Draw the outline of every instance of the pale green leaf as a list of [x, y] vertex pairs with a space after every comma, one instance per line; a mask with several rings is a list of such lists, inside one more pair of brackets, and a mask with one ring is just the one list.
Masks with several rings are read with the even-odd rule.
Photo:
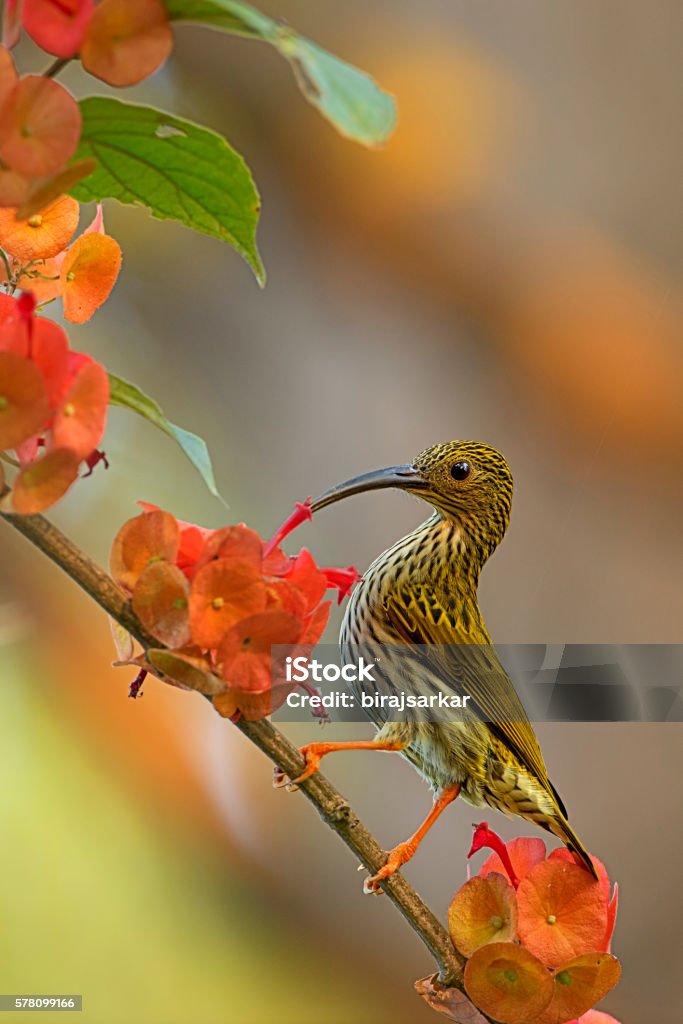
[[207, 487], [212, 494], [219, 497], [209, 453], [206, 444], [202, 438], [171, 423], [164, 414], [157, 402], [135, 385], [109, 373], [110, 404], [128, 408], [142, 416], [175, 440], [201, 475]]
[[394, 129], [396, 121], [395, 99], [380, 88], [368, 74], [334, 56], [290, 28], [267, 16], [250, 5], [236, 0], [164, 0], [172, 19], [195, 22], [238, 35], [259, 39], [273, 45], [290, 63], [303, 94], [343, 135], [368, 146], [378, 146], [386, 141]]

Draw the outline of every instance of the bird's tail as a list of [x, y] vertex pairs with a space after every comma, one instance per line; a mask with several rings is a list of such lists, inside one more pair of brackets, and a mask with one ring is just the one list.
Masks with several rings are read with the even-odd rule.
[[556, 818], [548, 823], [550, 829], [567, 847], [573, 854], [578, 863], [582, 866], [598, 881], [598, 876], [597, 871], [589, 854], [569, 824], [564, 816]]

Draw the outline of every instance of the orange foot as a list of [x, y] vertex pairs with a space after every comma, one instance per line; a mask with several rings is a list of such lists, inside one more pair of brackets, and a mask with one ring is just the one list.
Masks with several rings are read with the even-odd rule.
[[363, 890], [365, 894], [381, 895], [383, 891], [380, 887], [380, 882], [391, 876], [413, 857], [417, 846], [412, 840], [400, 843], [388, 852], [388, 859], [384, 866], [374, 875], [367, 878], [364, 883]]
[[285, 788], [290, 792], [294, 792], [298, 789], [298, 785], [319, 771], [321, 757], [330, 752], [330, 747], [336, 750], [337, 745], [325, 743], [312, 743], [300, 748], [300, 752], [306, 763], [304, 771], [294, 779], [290, 779], [281, 769], [275, 767], [273, 783], [274, 788]]
[[410, 838], [394, 847], [388, 854], [387, 863], [374, 875], [367, 879], [364, 884], [364, 893], [369, 894], [378, 894], [382, 892], [379, 883], [392, 875], [407, 862], [412, 858], [424, 837], [449, 804], [457, 798], [461, 788], [458, 784], [454, 784], [440, 792], [428, 815], [418, 829]]

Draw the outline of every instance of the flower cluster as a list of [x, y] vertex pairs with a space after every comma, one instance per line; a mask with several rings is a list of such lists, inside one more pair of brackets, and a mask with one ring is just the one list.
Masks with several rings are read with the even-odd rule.
[[548, 854], [541, 838], [519, 838], [505, 844], [486, 824], [477, 825], [470, 855], [484, 847], [494, 849], [477, 874], [465, 883], [454, 898], [449, 909], [449, 930], [455, 946], [467, 959], [464, 976], [466, 993], [475, 1005], [502, 1024], [617, 1024], [611, 1017], [591, 1009], [619, 980], [621, 966], [609, 951], [617, 910], [617, 886], [611, 894], [609, 878], [602, 862], [592, 858], [598, 877], [597, 882], [564, 847]]
[[[129, 650], [122, 663], [135, 664], [168, 682], [206, 694], [224, 718], [240, 714], [251, 721], [263, 718], [278, 707], [295, 686], [285, 680], [284, 658], [318, 641], [328, 620], [330, 602], [323, 599], [331, 586], [343, 596], [359, 577], [354, 569], [321, 569], [305, 548], [295, 557], [286, 556], [278, 542], [303, 516], [299, 510], [270, 543], [264, 543], [257, 533], [243, 524], [208, 530], [176, 520], [172, 515], [146, 504], [144, 513], [126, 522], [114, 540], [111, 557], [111, 575], [131, 596], [133, 609], [146, 629], [164, 647], [148, 649], [136, 659]], [[275, 655], [273, 645], [282, 645]]]
[[26, 514], [42, 511], [62, 497], [77, 477], [82, 462], [90, 468], [103, 456], [96, 449], [104, 431], [109, 394], [108, 376], [103, 367], [89, 356], [71, 351], [64, 330], [52, 321], [35, 315], [35, 300], [29, 292], [17, 299], [0, 293], [0, 452], [13, 450], [17, 458], [5, 457], [20, 469], [8, 494], [2, 499], [5, 510]]
[[121, 263], [121, 249], [117, 242], [105, 233], [102, 208], [98, 205], [94, 221], [71, 243], [79, 218], [79, 204], [69, 196], [63, 195], [42, 210], [25, 219], [18, 219], [16, 208], [0, 209], [0, 282], [13, 291], [17, 287], [32, 291], [37, 301], [42, 304], [61, 296], [65, 319], [75, 323], [83, 323], [106, 301], [117, 279]]
[[95, 163], [91, 158], [71, 163], [81, 134], [81, 110], [69, 90], [48, 75], [18, 75], [8, 48], [16, 44], [22, 29], [46, 52], [66, 60], [78, 55], [85, 70], [113, 86], [128, 86], [138, 83], [156, 71], [167, 60], [174, 42], [168, 11], [161, 0], [104, 0], [97, 4], [92, 0], [9, 0], [4, 4], [3, 44], [0, 48], [0, 206], [18, 207], [27, 216], [44, 206], [94, 170]]
[[35, 43], [47, 52], [61, 58], [72, 58], [78, 55], [89, 73], [114, 86], [126, 86], [138, 83], [159, 68], [170, 54], [173, 44], [173, 36], [166, 7], [161, 0], [103, 0], [95, 5], [95, 0], [8, 0], [2, 41], [10, 47], [17, 41], [22, 27]]

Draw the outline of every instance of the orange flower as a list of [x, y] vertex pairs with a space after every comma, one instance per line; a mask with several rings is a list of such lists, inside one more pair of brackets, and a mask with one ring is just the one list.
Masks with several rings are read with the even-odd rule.
[[346, 588], [356, 570], [334, 570], [332, 583], [305, 549], [292, 559], [273, 543], [265, 544], [256, 532], [241, 524], [210, 531], [178, 520], [155, 507], [141, 502], [147, 511], [123, 525], [114, 542], [111, 559], [112, 576], [131, 594], [135, 608], [149, 632], [172, 649], [165, 654], [160, 651], [126, 661], [179, 686], [197, 689], [211, 697], [220, 715], [230, 717], [238, 712], [251, 720], [262, 718], [277, 708], [296, 685], [285, 681], [282, 650], [274, 660], [273, 646], [282, 645], [285, 650], [317, 643], [326, 625], [331, 602], [322, 600], [329, 586], [339, 586], [338, 577]]
[[178, 552], [179, 542], [179, 525], [173, 516], [159, 509], [154, 509], [127, 521], [118, 532], [113, 545], [110, 558], [110, 571], [117, 583], [132, 593], [139, 577], [145, 568], [153, 562], [162, 560], [174, 564]]
[[559, 860], [548, 860], [536, 865], [522, 881], [517, 892], [519, 916], [519, 934], [524, 945], [550, 967], [555, 967], [569, 959], [599, 949], [603, 943], [607, 928], [607, 905], [599, 884], [582, 867]]
[[76, 453], [80, 459], [85, 459], [96, 447], [104, 431], [109, 395], [109, 385], [106, 371], [100, 364], [87, 357], [74, 375], [64, 399], [55, 414], [52, 429], [54, 443], [59, 447], [67, 447]]
[[13, 87], [2, 106], [0, 121], [0, 157], [11, 170], [28, 177], [48, 176], [59, 170], [75, 152], [81, 131], [81, 114], [77, 103], [68, 91], [58, 82], [40, 75], [25, 75]]
[[61, 448], [54, 448], [24, 467], [16, 478], [12, 491], [12, 506], [16, 513], [28, 515], [37, 513], [52, 505], [64, 495], [77, 478], [80, 460], [72, 450]]
[[448, 913], [449, 932], [457, 949], [466, 956], [471, 956], [478, 948], [491, 942], [514, 941], [517, 931], [517, 909], [514, 889], [503, 875], [492, 873], [485, 877], [476, 876], [463, 885], [452, 901]]
[[553, 995], [550, 1002], [541, 1015], [534, 1020], [534, 1024], [564, 1024], [579, 1015], [591, 1012], [591, 1007], [605, 996], [617, 983], [621, 974], [621, 969], [618, 961], [608, 953], [588, 953], [576, 958], [552, 972], [553, 988]]
[[229, 686], [225, 693], [214, 697], [214, 706], [224, 716], [232, 716], [238, 708], [248, 720], [257, 720], [272, 713], [296, 684], [285, 684], [282, 668], [285, 659], [281, 654], [277, 662], [273, 664], [272, 647], [280, 644], [291, 650], [301, 636], [302, 624], [298, 618], [282, 610], [269, 610], [242, 619], [225, 634], [216, 655], [218, 671]]
[[[9, 242], [3, 246], [13, 258], [13, 278], [17, 286], [32, 291], [39, 302], [44, 303], [60, 296], [64, 299], [64, 317], [72, 322], [81, 323], [90, 318], [94, 312], [108, 297], [117, 279], [121, 262], [121, 251], [117, 242], [105, 233], [101, 205], [98, 205], [94, 220], [68, 248], [63, 248], [73, 232], [78, 215], [78, 204], [65, 195], [41, 214], [35, 215], [20, 225], [19, 240], [14, 237], [18, 233], [10, 210], [5, 217], [0, 210], [0, 232], [5, 224]], [[38, 254], [30, 255], [27, 239], [33, 241], [33, 231], [42, 229], [43, 225], [54, 235], [56, 246], [58, 232], [61, 232], [62, 244], [55, 254], [48, 255], [49, 249], [42, 254], [49, 258], [39, 258]], [[16, 254], [10, 250], [10, 245], [15, 245]], [[65, 207], [60, 204], [67, 200], [69, 205]], [[59, 207], [55, 213], [50, 213], [54, 207]], [[0, 234], [0, 247], [4, 243]]]
[[173, 35], [167, 10], [161, 0], [136, 0], [135, 4], [127, 0], [101, 0], [89, 22], [80, 52], [81, 60], [85, 69], [91, 74], [114, 86], [128, 86], [138, 83], [158, 69], [169, 56], [173, 45]]
[[79, 211], [79, 203], [69, 196], [64, 195], [48, 206], [40, 213], [34, 215], [25, 220], [16, 220], [16, 209], [8, 208], [0, 209], [0, 246], [9, 255], [24, 264], [34, 260], [52, 258], [64, 249], [78, 227]]
[[103, 234], [91, 233], [80, 236], [67, 251], [61, 270], [61, 286], [65, 318], [75, 323], [82, 323], [89, 319], [95, 311], [108, 297], [117, 279], [121, 262], [121, 250], [115, 239]]
[[472, 1001], [483, 1011], [504, 1024], [529, 1024], [541, 1014], [551, 1001], [553, 993], [553, 984], [550, 974], [540, 961], [523, 947], [507, 942], [496, 942], [480, 947], [466, 963], [464, 975], [465, 990]]

